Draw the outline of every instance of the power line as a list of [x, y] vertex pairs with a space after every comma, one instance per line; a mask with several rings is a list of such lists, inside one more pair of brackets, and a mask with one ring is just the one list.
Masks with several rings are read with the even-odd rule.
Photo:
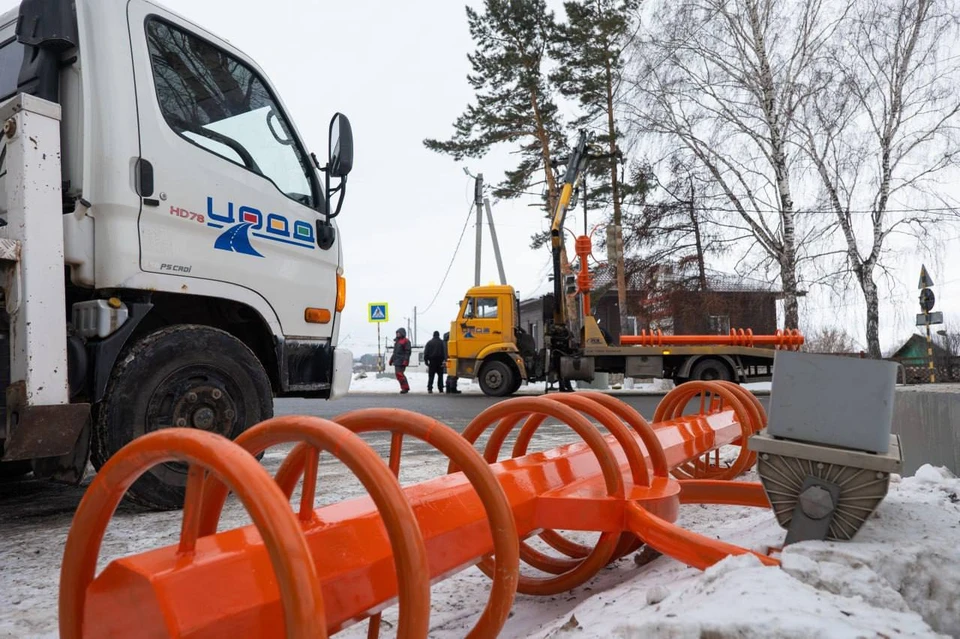
[[[947, 212], [956, 214], [960, 217], [960, 207], [931, 207], [929, 208], [920, 208], [886, 209], [883, 213], [942, 213]], [[810, 209], [800, 208], [793, 211], [794, 215], [818, 214], [831, 215], [837, 215], [833, 209]], [[723, 207], [697, 205], [697, 210], [709, 212], [739, 213], [739, 209]], [[758, 213], [765, 214], [780, 214], [781, 210], [773, 209], [751, 209], [746, 209], [749, 214]], [[513, 191], [514, 194], [542, 197], [543, 193], [524, 191]], [[601, 198], [591, 197], [591, 202], [612, 205], [612, 200]], [[851, 214], [871, 214], [875, 211], [867, 210], [850, 210], [844, 212]]]
[[430, 310], [436, 301], [448, 276], [457, 255], [473, 212], [474, 203], [471, 201], [468, 207], [467, 213], [464, 224], [453, 255], [450, 261], [440, 284], [433, 298], [429, 304], [421, 313], [425, 314]]

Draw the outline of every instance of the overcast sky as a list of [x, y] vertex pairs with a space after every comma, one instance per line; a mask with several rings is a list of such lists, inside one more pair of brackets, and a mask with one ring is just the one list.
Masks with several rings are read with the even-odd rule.
[[[346, 0], [342, 2], [311, 0], [166, 0], [165, 5], [242, 49], [266, 71], [310, 149], [325, 158], [329, 117], [338, 110], [351, 118], [355, 140], [355, 160], [343, 211], [339, 218], [349, 296], [340, 341], [357, 355], [376, 349], [376, 326], [366, 321], [368, 302], [389, 302], [390, 322], [382, 328], [388, 337], [419, 309], [418, 329], [421, 343], [435, 330], [445, 333], [456, 311], [455, 304], [473, 282], [475, 229], [471, 217], [448, 278], [431, 306], [459, 238], [472, 200], [472, 182], [463, 167], [497, 182], [512, 160], [504, 151], [462, 165], [425, 149], [423, 138], [449, 136], [455, 119], [473, 96], [465, 78], [469, 70], [467, 55], [472, 49], [462, 0], [415, 0], [407, 3], [382, 0]], [[524, 297], [547, 289], [549, 249], [530, 250], [529, 236], [545, 227], [541, 212], [526, 202], [494, 203], [493, 210], [508, 280]], [[908, 336], [916, 310], [917, 282], [921, 258], [914, 250], [897, 262], [899, 285], [892, 300], [888, 294], [881, 310], [881, 338], [885, 350]], [[926, 260], [937, 287], [938, 309], [960, 321], [960, 243], [953, 228], [945, 265]], [[862, 335], [862, 294], [852, 289], [848, 301], [837, 304], [813, 293], [801, 305], [801, 315], [832, 324], [847, 322], [853, 334]], [[488, 233], [485, 227], [482, 282], [498, 279]], [[571, 229], [582, 231], [582, 217], [570, 220]], [[3, 11], [19, 3], [2, 0]], [[601, 221], [597, 212], [590, 226]]]

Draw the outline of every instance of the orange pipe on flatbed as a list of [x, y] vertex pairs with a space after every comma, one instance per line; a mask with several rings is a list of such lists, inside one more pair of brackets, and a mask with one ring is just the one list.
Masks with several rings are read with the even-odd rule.
[[804, 342], [804, 338], [798, 330], [777, 331], [775, 335], [754, 335], [750, 329], [731, 329], [730, 335], [664, 335], [660, 332], [642, 330], [640, 335], [624, 335], [620, 337], [620, 345], [655, 346], [694, 346], [701, 345], [754, 346], [770, 346], [780, 349], [797, 350]]
[[[84, 637], [145, 636], [209, 637], [236, 634], [267, 637], [282, 634], [284, 619], [277, 583], [264, 543], [252, 525], [197, 539], [194, 554], [185, 558], [174, 545], [115, 560], [97, 577], [88, 590], [83, 618], [96, 621], [84, 625]], [[596, 455], [584, 442], [493, 464], [491, 468], [514, 510], [517, 530], [500, 532], [525, 538], [544, 529], [623, 531], [637, 516], [624, 508], [638, 500], [647, 512], [669, 522], [676, 519], [681, 496], [678, 482], [655, 478], [650, 487], [633, 485], [625, 452], [611, 435], [605, 439], [622, 471], [625, 499], [608, 497]], [[369, 496], [318, 508], [303, 529], [321, 587], [328, 632], [333, 633], [394, 603], [399, 592], [390, 543], [378, 510]], [[416, 517], [427, 550], [430, 579], [436, 581], [471, 566], [494, 549], [486, 513], [474, 488], [463, 474], [458, 472], [402, 489]], [[692, 416], [652, 425], [671, 469], [739, 438], [743, 430], [732, 409], [711, 414]], [[197, 605], [203, 599], [212, 605]], [[645, 453], [648, 469], [652, 462]]]

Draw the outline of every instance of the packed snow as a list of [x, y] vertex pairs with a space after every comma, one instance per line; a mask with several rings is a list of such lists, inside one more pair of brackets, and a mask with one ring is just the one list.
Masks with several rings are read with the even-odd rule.
[[[728, 558], [703, 573], [670, 559], [641, 552], [614, 563], [581, 588], [553, 597], [518, 596], [501, 638], [625, 637], [680, 638], [959, 637], [960, 627], [960, 481], [945, 469], [923, 466], [910, 478], [893, 477], [889, 494], [852, 542], [804, 542], [787, 547], [780, 555], [782, 568], [764, 567], [751, 556]], [[66, 489], [36, 482], [27, 492], [4, 489], [3, 545], [0, 557], [0, 637], [56, 637], [59, 566], [66, 533], [82, 489]], [[681, 507], [681, 526], [764, 553], [781, 546], [785, 534], [767, 509], [694, 505]], [[431, 637], [451, 639], [464, 637], [485, 605], [490, 582], [472, 567], [432, 587]], [[98, 565], [100, 571], [111, 559], [177, 541], [181, 513], [144, 513], [123, 505], [111, 522]], [[405, 485], [444, 473], [445, 461], [425, 447], [405, 450], [400, 478]], [[322, 464], [319, 482], [323, 504], [361, 495], [360, 484], [332, 463]], [[249, 518], [232, 498], [224, 512], [221, 529], [249, 523]], [[385, 610], [382, 637], [395, 635], [397, 608]], [[262, 463], [274, 473], [286, 450], [269, 450]], [[359, 623], [336, 636], [351, 638], [366, 637], [366, 623]], [[51, 510], [49, 499], [63, 500]], [[741, 479], [757, 480], [752, 471]]]
[[[579, 603], [568, 615], [550, 622], [530, 637], [606, 637], [719, 638], [904, 637], [960, 637], [960, 481], [945, 469], [922, 466], [914, 477], [896, 479], [878, 510], [852, 542], [804, 542], [789, 546], [780, 554], [782, 568], [766, 568], [753, 556], [730, 557], [700, 574], [663, 557], [641, 569], [624, 582]], [[784, 534], [769, 512], [735, 507], [685, 507], [680, 524], [760, 552], [781, 545]]]

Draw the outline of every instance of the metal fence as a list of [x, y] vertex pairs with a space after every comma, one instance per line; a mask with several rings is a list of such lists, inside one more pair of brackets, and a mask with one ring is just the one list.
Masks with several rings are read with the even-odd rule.
[[[897, 363], [901, 366], [898, 375], [898, 383], [910, 385], [929, 383], [930, 371], [927, 361], [918, 362], [917, 357], [905, 358], [898, 358], [892, 357], [883, 359]], [[940, 383], [960, 382], [960, 356], [945, 356], [941, 355], [934, 357], [935, 382]], [[868, 358], [867, 354], [863, 352], [855, 352], [851, 353], [822, 353], [841, 357]]]

